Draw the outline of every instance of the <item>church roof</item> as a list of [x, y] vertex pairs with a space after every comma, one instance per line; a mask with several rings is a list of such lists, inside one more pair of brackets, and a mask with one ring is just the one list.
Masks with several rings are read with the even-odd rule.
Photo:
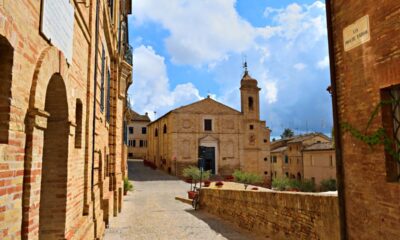
[[[224, 104], [217, 101], [208, 96], [208, 97], [190, 104], [179, 107], [168, 112], [151, 123], [149, 124], [152, 124], [156, 122], [165, 117], [171, 113], [188, 112], [196, 113], [201, 111], [202, 110], [210, 111], [210, 115], [212, 110], [216, 108], [211, 108], [212, 105], [219, 109], [217, 109], [217, 111], [226, 110], [223, 112], [230, 114], [241, 114], [241, 112]], [[208, 106], [205, 105], [208, 104]]]

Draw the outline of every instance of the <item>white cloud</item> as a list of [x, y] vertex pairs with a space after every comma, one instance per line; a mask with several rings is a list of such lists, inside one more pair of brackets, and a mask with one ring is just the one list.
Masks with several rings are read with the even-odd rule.
[[133, 86], [129, 89], [130, 99], [135, 111], [137, 111], [142, 114], [148, 112], [151, 118], [154, 118], [154, 112], [157, 112], [157, 117], [166, 112], [181, 105], [196, 101], [201, 99], [198, 89], [191, 83], [178, 84], [173, 90], [170, 90], [170, 82], [167, 75], [166, 66], [163, 57], [156, 54], [154, 50], [149, 46], [145, 46], [141, 45], [133, 51], [135, 66], [133, 81]]
[[329, 56], [325, 56], [325, 58], [321, 60], [317, 63], [317, 68], [322, 69], [327, 69], [325, 68], [329, 67]]
[[308, 66], [306, 64], [302, 63], [296, 63], [293, 67], [297, 70], [299, 71], [303, 70]]
[[134, 14], [135, 24], [140, 25], [149, 22], [155, 22], [160, 24], [171, 34], [164, 40], [168, 52], [171, 56], [173, 62], [177, 64], [185, 64], [197, 66], [217, 62], [222, 60], [232, 53], [240, 53], [246, 50], [253, 42], [256, 32], [254, 28], [246, 21], [240, 17], [236, 11], [235, 6], [236, 0], [204, 0], [200, 1], [178, 0], [158, 1], [160, 0], [148, 0], [142, 1], [136, 0], [133, 4], [135, 7]]

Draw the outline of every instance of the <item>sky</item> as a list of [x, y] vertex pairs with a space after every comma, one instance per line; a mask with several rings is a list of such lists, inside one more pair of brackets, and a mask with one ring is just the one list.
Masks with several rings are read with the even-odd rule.
[[332, 126], [332, 113], [331, 98], [326, 89], [330, 84], [327, 34], [324, 1], [307, 0], [132, 0], [132, 14], [129, 18], [129, 40], [133, 49], [133, 83], [128, 91], [131, 107], [140, 114], [147, 112], [152, 120], [175, 108], [203, 99], [209, 95], [216, 100], [236, 109], [240, 110], [240, 81], [243, 74], [243, 61], [247, 61], [250, 75], [257, 80], [261, 89], [260, 98], [261, 119], [266, 121], [272, 136], [279, 136], [285, 128], [292, 128], [296, 134], [314, 131], [330, 134]]

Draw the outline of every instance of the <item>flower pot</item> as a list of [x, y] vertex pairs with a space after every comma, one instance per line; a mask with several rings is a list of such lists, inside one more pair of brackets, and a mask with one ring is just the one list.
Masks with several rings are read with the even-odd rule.
[[197, 193], [198, 192], [192, 191], [188, 191], [188, 198], [190, 199], [194, 199], [194, 198]]
[[211, 182], [209, 181], [205, 181], [204, 183], [204, 187], [209, 187]]
[[253, 188], [250, 189], [252, 190], [258, 190], [258, 188], [257, 187], [253, 187]]
[[218, 182], [214, 185], [218, 188], [222, 188], [223, 184], [223, 182]]

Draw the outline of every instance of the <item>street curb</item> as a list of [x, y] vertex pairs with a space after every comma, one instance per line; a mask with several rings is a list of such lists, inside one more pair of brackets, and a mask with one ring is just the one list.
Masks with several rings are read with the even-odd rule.
[[177, 200], [190, 205], [192, 204], [192, 200], [187, 198], [179, 197], [175, 197], [175, 200]]

